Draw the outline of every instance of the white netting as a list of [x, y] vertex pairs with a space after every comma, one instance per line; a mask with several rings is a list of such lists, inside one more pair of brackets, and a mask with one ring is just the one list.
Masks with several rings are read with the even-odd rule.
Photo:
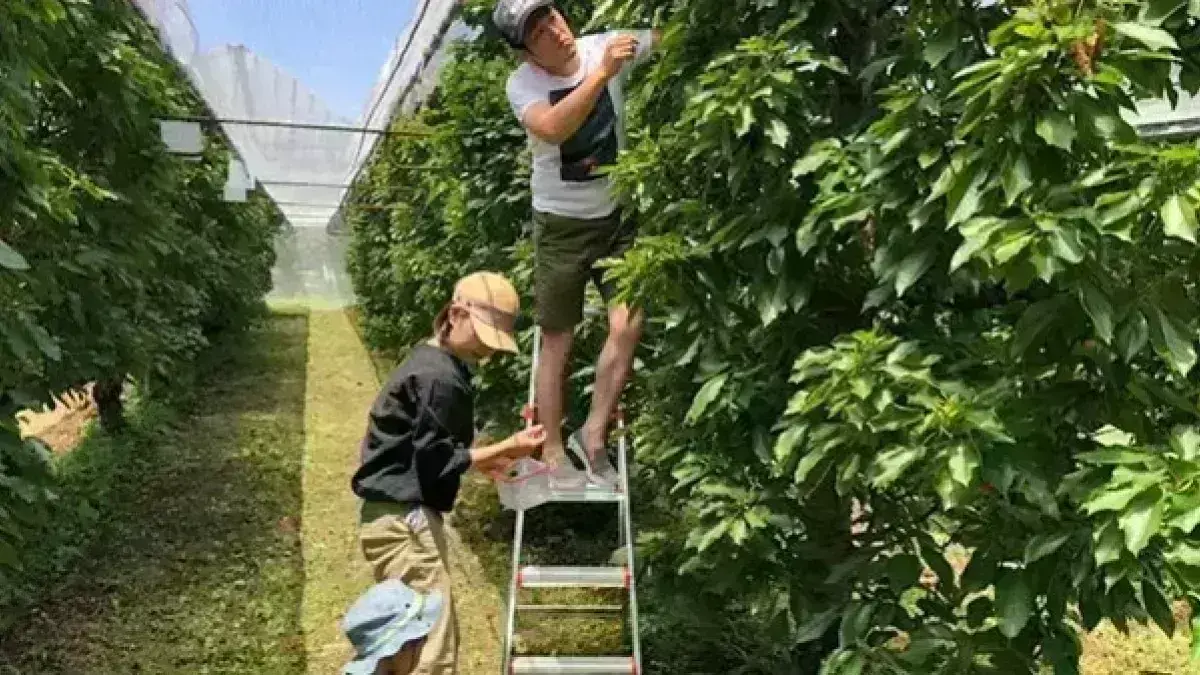
[[[338, 212], [350, 184], [366, 162], [381, 135], [361, 130], [386, 130], [394, 114], [410, 113], [432, 90], [449, 41], [470, 33], [457, 19], [457, 0], [419, 0], [408, 26], [397, 26], [398, 36], [357, 119], [352, 120], [335, 114], [314, 92], [277, 65], [241, 45], [226, 45], [200, 52], [200, 40], [186, 0], [134, 0], [163, 38], [168, 50], [183, 65], [235, 147], [253, 181], [259, 181], [296, 231], [280, 239], [275, 277], [277, 297], [325, 296], [344, 301], [350, 298], [342, 257], [345, 243], [326, 233], [342, 230]], [[330, 39], [354, 40], [353, 35], [335, 36], [337, 26], [329, 26]], [[302, 9], [285, 5], [288, 0], [280, 0], [279, 12]], [[280, 123], [276, 125], [246, 124], [238, 121]]]
[[[227, 120], [222, 126], [234, 144], [252, 179], [260, 182], [295, 228], [329, 232], [341, 231], [340, 207], [348, 187], [369, 157], [380, 135], [357, 130], [385, 130], [394, 114], [410, 113], [432, 90], [448, 44], [453, 38], [469, 36], [470, 30], [457, 20], [457, 0], [419, 0], [410, 22], [399, 33], [356, 120], [349, 120], [337, 115], [299, 80], [242, 45], [228, 45], [200, 52], [200, 40], [186, 0], [134, 0], [161, 34], [164, 43], [186, 70], [217, 116]], [[318, 294], [349, 297], [340, 252], [344, 246], [328, 234], [326, 245], [311, 232], [280, 241], [280, 266], [291, 265], [291, 269], [276, 269], [276, 295], [295, 296]], [[1177, 109], [1161, 101], [1144, 102], [1139, 115], [1129, 115], [1130, 121], [1150, 133], [1200, 131], [1200, 102], [1184, 95]], [[246, 12], [265, 1], [270, 12], [303, 13], [306, 2], [333, 2], [340, 12], [365, 11], [353, 0], [245, 0], [230, 11]], [[322, 25], [315, 49], [325, 40], [354, 40], [354, 36], [339, 34], [337, 25]], [[280, 126], [237, 124], [233, 120], [280, 122]], [[344, 127], [340, 130], [295, 127], [290, 124]]]

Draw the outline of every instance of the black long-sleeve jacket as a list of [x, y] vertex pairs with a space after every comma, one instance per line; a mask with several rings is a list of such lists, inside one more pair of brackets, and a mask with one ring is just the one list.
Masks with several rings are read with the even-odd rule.
[[367, 430], [361, 446], [361, 465], [352, 478], [352, 490], [364, 500], [423, 504], [444, 513], [451, 510], [457, 496], [462, 475], [471, 465], [470, 449], [474, 436], [474, 393], [467, 364], [442, 349], [423, 343], [393, 372], [371, 408]]

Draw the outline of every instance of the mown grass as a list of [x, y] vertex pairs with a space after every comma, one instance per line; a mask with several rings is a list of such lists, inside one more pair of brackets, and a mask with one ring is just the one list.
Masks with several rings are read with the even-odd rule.
[[213, 350], [194, 405], [184, 413], [150, 402], [133, 409], [129, 432], [115, 438], [95, 432], [61, 463], [63, 503], [31, 562], [27, 578], [40, 588], [24, 599], [38, 602], [33, 609], [11, 614], [10, 626], [0, 640], [0, 672], [31, 673], [297, 673], [306, 667], [300, 612], [305, 577], [297, 522], [302, 507], [300, 451], [304, 443], [305, 364], [307, 320], [303, 314], [285, 314], [264, 320], [242, 339]]

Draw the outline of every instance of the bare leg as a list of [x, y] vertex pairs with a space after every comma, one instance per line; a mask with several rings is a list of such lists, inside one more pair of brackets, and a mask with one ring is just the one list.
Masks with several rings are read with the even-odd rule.
[[595, 458], [606, 444], [609, 421], [616, 409], [620, 396], [632, 369], [634, 355], [642, 333], [643, 317], [640, 310], [621, 305], [609, 308], [609, 332], [596, 365], [596, 378], [589, 416], [583, 426], [583, 440], [587, 450]]
[[536, 382], [537, 420], [545, 426], [546, 438], [543, 448], [543, 461], [557, 466], [564, 457], [564, 443], [562, 437], [562, 425], [564, 401], [566, 392], [565, 379], [567, 365], [573, 340], [573, 330], [549, 331], [543, 330], [539, 365]]

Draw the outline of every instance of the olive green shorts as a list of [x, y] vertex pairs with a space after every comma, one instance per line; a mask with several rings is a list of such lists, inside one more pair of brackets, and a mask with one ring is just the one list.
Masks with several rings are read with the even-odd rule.
[[619, 209], [607, 217], [595, 219], [579, 219], [537, 211], [533, 214], [535, 255], [535, 308], [538, 324], [545, 330], [558, 331], [571, 329], [582, 319], [586, 285], [590, 278], [607, 304], [615, 294], [614, 284], [604, 280], [605, 269], [596, 267], [596, 263], [605, 258], [619, 258], [632, 246], [637, 234], [636, 222]]

